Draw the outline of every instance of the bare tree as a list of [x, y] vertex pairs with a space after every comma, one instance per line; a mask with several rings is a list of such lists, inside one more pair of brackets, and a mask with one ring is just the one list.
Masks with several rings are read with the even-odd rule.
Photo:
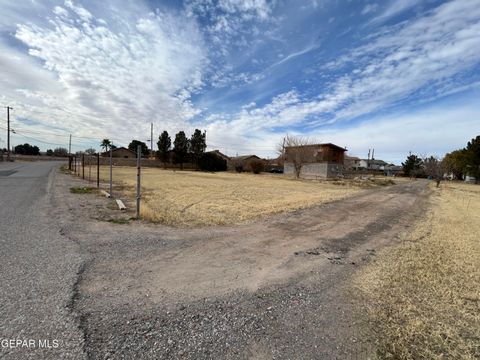
[[299, 179], [301, 172], [302, 168], [305, 163], [311, 162], [314, 157], [312, 147], [307, 145], [313, 145], [315, 142], [308, 138], [300, 136], [295, 136], [287, 135], [284, 139], [281, 146], [278, 151], [286, 163], [291, 163], [294, 168], [295, 177]]
[[425, 174], [436, 181], [436, 185], [438, 188], [441, 181], [442, 180], [443, 180], [444, 169], [443, 162], [436, 157], [432, 156], [423, 159], [423, 164], [425, 172]]

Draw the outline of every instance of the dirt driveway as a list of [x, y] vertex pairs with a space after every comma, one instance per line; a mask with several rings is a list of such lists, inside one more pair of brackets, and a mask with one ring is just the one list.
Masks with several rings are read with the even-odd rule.
[[[75, 307], [80, 315], [88, 352], [91, 358], [184, 358], [195, 359], [228, 358], [273, 358], [366, 359], [375, 349], [368, 339], [368, 324], [364, 323], [361, 305], [349, 285], [349, 278], [358, 268], [375, 257], [376, 250], [395, 241], [425, 208], [429, 192], [423, 180], [365, 192], [350, 198], [314, 208], [275, 216], [247, 225], [182, 229], [138, 223], [126, 225], [112, 224], [92, 219], [91, 215], [104, 210], [105, 200], [94, 196], [59, 195], [54, 199], [60, 211], [69, 210], [70, 221], [66, 218], [62, 232], [79, 244], [86, 260], [84, 270], [79, 279]], [[58, 177], [60, 190], [71, 185], [71, 178]]]

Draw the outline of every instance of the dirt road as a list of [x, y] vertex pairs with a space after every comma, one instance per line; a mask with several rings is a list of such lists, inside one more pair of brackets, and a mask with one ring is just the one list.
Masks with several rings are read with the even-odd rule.
[[425, 208], [429, 192], [423, 180], [362, 193], [348, 199], [309, 209], [276, 216], [247, 225], [189, 229], [182, 229], [138, 223], [126, 225], [108, 223], [92, 219], [99, 213], [108, 213], [104, 199], [93, 195], [63, 195], [71, 184], [71, 178], [59, 176], [57, 195], [52, 200], [60, 212], [70, 214], [63, 220], [62, 233], [79, 244], [86, 263], [76, 289], [75, 309], [80, 314], [87, 352], [91, 358], [175, 358], [198, 359], [225, 358], [269, 358], [362, 359], [374, 351], [374, 346], [369, 343], [360, 304], [349, 286], [349, 278], [360, 267], [375, 257], [376, 250], [395, 241]]

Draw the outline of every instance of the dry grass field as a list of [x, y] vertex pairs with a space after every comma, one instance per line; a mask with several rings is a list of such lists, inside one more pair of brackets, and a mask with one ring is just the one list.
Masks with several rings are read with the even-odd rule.
[[[308, 207], [344, 198], [362, 190], [362, 186], [355, 186], [350, 183], [342, 182], [328, 182], [300, 181], [267, 174], [263, 175], [228, 173], [210, 173], [190, 171], [176, 171], [153, 168], [142, 168], [142, 207], [141, 214], [144, 219], [171, 225], [212, 225], [237, 223], [255, 219], [266, 215]], [[115, 167], [113, 173], [114, 183], [124, 186], [125, 195], [133, 199], [136, 180], [136, 169], [131, 167]], [[101, 178], [105, 181], [108, 177], [108, 168], [104, 166], [101, 170]]]
[[443, 183], [439, 189], [431, 187], [434, 192], [431, 210], [403, 238], [403, 243], [397, 247], [387, 249], [379, 256], [380, 260], [368, 267], [355, 282], [364, 295], [369, 305], [369, 313], [378, 336], [379, 344], [379, 357], [389, 359], [480, 359], [480, 186], [460, 183]]

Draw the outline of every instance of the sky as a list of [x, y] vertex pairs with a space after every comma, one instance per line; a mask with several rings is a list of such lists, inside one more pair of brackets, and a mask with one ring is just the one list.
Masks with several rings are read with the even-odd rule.
[[[184, 0], [110, 0], [22, 1], [0, 0], [0, 103], [2, 107], [11, 106], [12, 144], [34, 143], [43, 149], [67, 146], [72, 133], [72, 151], [99, 148], [101, 139], [108, 138], [117, 146], [126, 146], [133, 139], [150, 140], [150, 124], [154, 123], [154, 144], [164, 129], [172, 135], [183, 129], [189, 136], [196, 128], [206, 131], [208, 150], [218, 149], [230, 156], [256, 154], [262, 157], [274, 157], [284, 135], [308, 137], [311, 141], [333, 143], [348, 148], [348, 155], [366, 158], [369, 149], [375, 149], [375, 158], [398, 164], [411, 152], [423, 156], [439, 156], [464, 146], [468, 140], [480, 134], [480, 0], [437, 1], [433, 0], [294, 0]], [[0, 120], [0, 147], [6, 147], [6, 109]]]

